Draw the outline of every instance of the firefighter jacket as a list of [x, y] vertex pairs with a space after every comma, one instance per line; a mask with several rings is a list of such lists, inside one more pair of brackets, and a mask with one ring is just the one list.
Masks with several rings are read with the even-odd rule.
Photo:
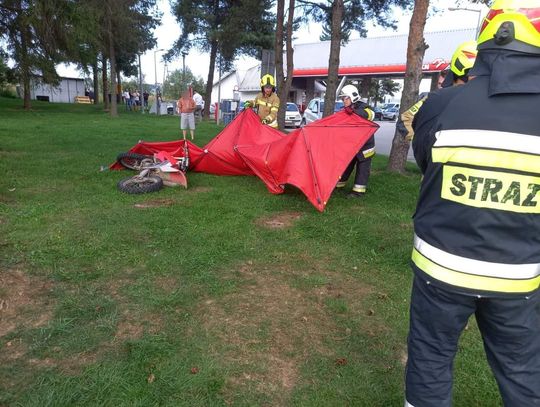
[[414, 220], [415, 237], [412, 258], [413, 270], [426, 280], [448, 289], [485, 296], [523, 296], [538, 290], [540, 283], [540, 120], [538, 114], [540, 103], [540, 90], [537, 84], [515, 88], [508, 92], [508, 82], [497, 82], [491, 74], [493, 59], [484, 64], [483, 75], [478, 76], [465, 85], [440, 90], [431, 94], [415, 117], [413, 148], [416, 160], [424, 175]]
[[278, 128], [277, 118], [277, 114], [279, 109], [280, 103], [279, 97], [274, 91], [269, 97], [265, 97], [265, 96], [261, 91], [256, 97], [254, 101], [254, 106], [257, 111], [261, 121], [265, 121], [270, 127]]
[[401, 114], [396, 124], [396, 127], [400, 135], [406, 140], [410, 142], [414, 137], [414, 131], [412, 127], [412, 123], [416, 115], [423, 104], [427, 98], [428, 94], [423, 92], [420, 96], [418, 101], [411, 107]]
[[[358, 101], [352, 105], [354, 112], [363, 118], [368, 120], [373, 121], [374, 117], [374, 112], [368, 104], [362, 101]], [[359, 152], [357, 156], [358, 159], [367, 159], [373, 157], [375, 154], [375, 139], [373, 134], [366, 142]]]

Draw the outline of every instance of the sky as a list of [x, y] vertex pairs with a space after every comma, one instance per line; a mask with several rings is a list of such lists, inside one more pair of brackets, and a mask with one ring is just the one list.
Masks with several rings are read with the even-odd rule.
[[[163, 14], [160, 26], [154, 31], [157, 39], [157, 45], [155, 49], [146, 52], [141, 58], [141, 65], [145, 83], [162, 83], [165, 71], [171, 72], [176, 69], [182, 69], [183, 63], [181, 56], [166, 66], [161, 58], [165, 51], [171, 48], [174, 42], [180, 35], [180, 28], [170, 10], [169, 0], [158, 0], [157, 4], [159, 9]], [[457, 7], [457, 3], [446, 0], [432, 0], [431, 3], [437, 11], [429, 16], [425, 27], [425, 32], [478, 27], [479, 16], [483, 17], [488, 11], [487, 7], [476, 4], [469, 4], [465, 1], [461, 1], [460, 7], [478, 10], [482, 13], [462, 10], [449, 12], [448, 7]], [[408, 32], [411, 13], [396, 9], [393, 14], [397, 22], [397, 30], [384, 29], [373, 25], [368, 25], [368, 37], [389, 36], [399, 34], [404, 34]], [[206, 82], [209, 66], [209, 56], [193, 50], [185, 58], [185, 65], [197, 76], [201, 76]], [[311, 24], [301, 28], [295, 35], [295, 44], [318, 42], [322, 30], [320, 26], [315, 24]], [[59, 66], [58, 72], [61, 76], [78, 77], [83, 76], [72, 66]], [[256, 65], [257, 61], [251, 58], [241, 58], [236, 63], [236, 69], [241, 70], [246, 70]], [[358, 38], [354, 34], [351, 38]]]

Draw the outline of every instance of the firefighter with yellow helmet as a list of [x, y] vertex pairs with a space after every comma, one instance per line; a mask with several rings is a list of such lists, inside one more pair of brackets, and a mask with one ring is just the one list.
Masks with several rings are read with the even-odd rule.
[[470, 316], [474, 314], [483, 339], [485, 351], [505, 406], [540, 406], [540, 121], [538, 114], [540, 103], [540, 0], [496, 0], [483, 22], [478, 39], [478, 55], [470, 74], [476, 78], [463, 86], [451, 87], [431, 94], [415, 117], [413, 148], [418, 165], [424, 175], [414, 218], [414, 245], [411, 265], [415, 275], [412, 289], [406, 375], [406, 406], [427, 406], [448, 407], [452, 405], [452, 368], [460, 336]]
[[[443, 81], [441, 84], [441, 88], [465, 84], [469, 79], [469, 70], [473, 67], [477, 54], [477, 45], [476, 41], [472, 40], [463, 43], [458, 46], [453, 55], [449, 66]], [[427, 98], [428, 94], [421, 94], [418, 102], [401, 114], [397, 124], [397, 128], [401, 135], [409, 141], [413, 140], [414, 134], [412, 124], [416, 114]]]
[[276, 86], [275, 80], [273, 76], [268, 73], [261, 78], [260, 87], [261, 85], [261, 92], [256, 97], [254, 101], [247, 101], [244, 105], [245, 108], [253, 107], [257, 111], [262, 123], [274, 128], [278, 128], [277, 115], [280, 104], [279, 98], [275, 92]]

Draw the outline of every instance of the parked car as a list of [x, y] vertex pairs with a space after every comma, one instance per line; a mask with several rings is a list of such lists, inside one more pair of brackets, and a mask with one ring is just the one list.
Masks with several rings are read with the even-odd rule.
[[399, 109], [400, 107], [400, 103], [387, 103], [383, 105], [382, 110], [383, 111], [387, 110], [391, 108], [395, 108]]
[[374, 113], [374, 120], [382, 120], [382, 109], [378, 107], [374, 107], [373, 109]]
[[[321, 118], [324, 111], [324, 98], [315, 98], [310, 101], [305, 111], [304, 112], [304, 116], [302, 120], [302, 126], [310, 123]], [[334, 112], [341, 110], [344, 106], [343, 101], [339, 100], [335, 102]]]
[[394, 121], [398, 119], [397, 118], [399, 114], [399, 108], [393, 107], [392, 108], [382, 111], [382, 119], [385, 120], [390, 120]]
[[286, 106], [285, 119], [285, 127], [289, 127], [291, 126], [296, 127], [300, 127], [302, 121], [302, 117], [296, 104], [288, 102]]

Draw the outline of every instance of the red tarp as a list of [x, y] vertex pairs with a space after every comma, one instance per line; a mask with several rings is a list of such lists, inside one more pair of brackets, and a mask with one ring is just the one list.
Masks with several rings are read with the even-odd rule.
[[253, 175], [253, 171], [249, 168], [241, 157], [236, 152], [235, 147], [239, 145], [264, 145], [287, 137], [287, 135], [279, 131], [268, 126], [262, 125], [258, 116], [252, 109], [246, 109], [241, 113], [214, 138], [203, 149], [203, 153], [197, 158], [192, 158], [190, 169], [199, 172], [203, 172], [218, 175]]
[[342, 111], [296, 130], [283, 139], [264, 145], [253, 146], [245, 145], [239, 145], [236, 150], [257, 176], [263, 180], [270, 192], [278, 194], [282, 192], [286, 183], [298, 187], [319, 211], [323, 211], [340, 177], [353, 157], [378, 128], [377, 124], [363, 119], [355, 114], [348, 114]]
[[[258, 116], [250, 109], [246, 109], [202, 149], [187, 140], [190, 156], [190, 170], [220, 175], [257, 175], [266, 185], [269, 191], [275, 194], [283, 193], [285, 184], [289, 184], [299, 188], [319, 211], [323, 211], [341, 175], [354, 156], [380, 126], [355, 114], [348, 114], [342, 111], [312, 123], [287, 135], [260, 123]], [[130, 152], [150, 155], [163, 150], [177, 157], [183, 156], [184, 140], [166, 142], [139, 142]], [[122, 169], [121, 165], [115, 161], [109, 168]]]

